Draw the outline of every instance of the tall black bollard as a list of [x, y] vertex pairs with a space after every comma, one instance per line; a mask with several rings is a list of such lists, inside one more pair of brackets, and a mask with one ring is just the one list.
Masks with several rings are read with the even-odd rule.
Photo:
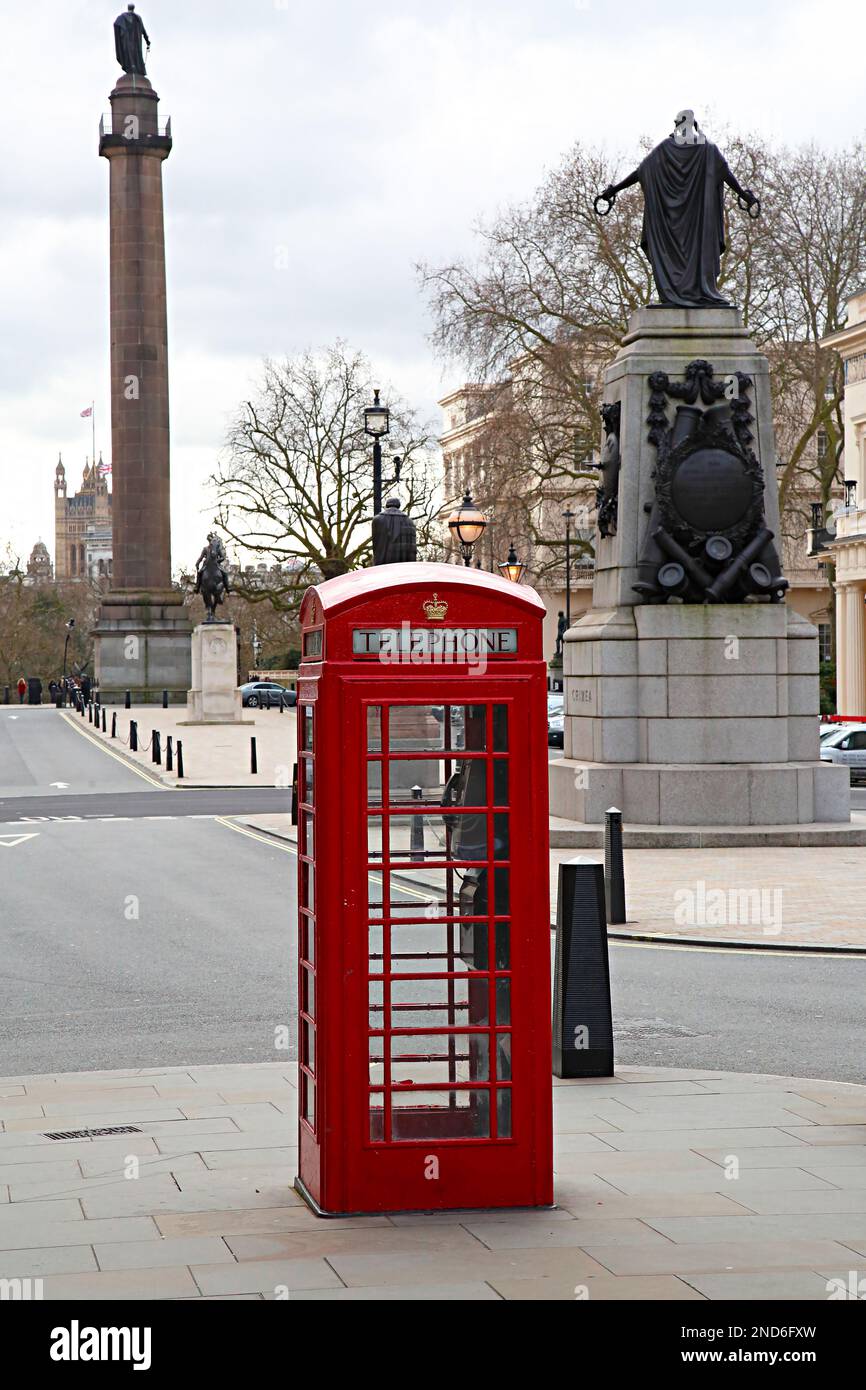
[[284, 699], [282, 693], [280, 693], [279, 698], [279, 713], [282, 714], [284, 709]]
[[158, 731], [152, 731], [151, 745], [152, 747], [152, 760], [155, 765], [161, 765], [161, 750], [160, 735]]
[[[424, 827], [423, 814], [413, 814], [411, 818], [410, 841], [410, 859], [417, 862], [425, 860]], [[421, 785], [413, 785], [412, 790], [413, 801], [420, 802], [423, 796]]]
[[625, 899], [622, 814], [617, 808], [613, 807], [605, 812], [605, 890], [607, 906], [607, 920], [609, 924], [622, 924], [627, 921]]
[[168, 707], [169, 702], [168, 695], [168, 691], [164, 689], [162, 693], [162, 707], [166, 710]]
[[105, 733], [107, 732], [107, 718], [105, 708], [101, 706], [102, 720], [102, 732]]
[[176, 748], [177, 758], [177, 776], [179, 780], [184, 778], [183, 757], [183, 748], [182, 741], [178, 740]]
[[256, 740], [255, 736], [252, 736], [250, 742], [250, 765], [252, 774], [257, 774], [257, 757]]
[[130, 720], [130, 740], [129, 744], [131, 752], [136, 752], [138, 749], [137, 722]]
[[125, 690], [125, 698], [124, 705], [125, 709], [131, 709], [131, 694], [130, 690]]
[[553, 1073], [560, 1077], [612, 1076], [614, 1072], [613, 1032], [609, 973], [603, 864], [579, 858], [559, 864], [553, 1010]]
[[167, 771], [169, 772], [173, 771], [173, 749], [172, 736], [167, 736], [166, 743], [166, 757], [165, 766]]
[[111, 734], [112, 739], [116, 739], [117, 735], [117, 712], [113, 711], [112, 715], [112, 719]]
[[93, 723], [93, 705], [91, 701], [88, 701], [87, 707], [88, 715], [88, 722]]

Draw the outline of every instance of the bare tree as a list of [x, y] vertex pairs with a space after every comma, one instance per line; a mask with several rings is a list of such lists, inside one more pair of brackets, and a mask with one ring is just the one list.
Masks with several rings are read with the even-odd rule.
[[[218, 499], [217, 523], [243, 551], [291, 567], [291, 575], [282, 586], [243, 590], [249, 600], [294, 608], [307, 583], [336, 576], [369, 562], [373, 488], [371, 439], [364, 433], [364, 407], [372, 402], [374, 378], [368, 359], [339, 342], [321, 353], [308, 352], [282, 362], [266, 361], [256, 395], [242, 403], [230, 428], [225, 451], [212, 480]], [[393, 390], [383, 388], [382, 399], [391, 411], [391, 433], [385, 441], [389, 453], [403, 459], [398, 491], [404, 507], [417, 523], [420, 546], [432, 543], [430, 533], [436, 480], [431, 433]], [[386, 481], [390, 481], [394, 465], [384, 462]]]

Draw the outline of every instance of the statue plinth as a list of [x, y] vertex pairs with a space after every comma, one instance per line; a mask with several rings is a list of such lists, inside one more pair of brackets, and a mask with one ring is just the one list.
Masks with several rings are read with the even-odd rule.
[[254, 723], [243, 719], [242, 696], [237, 684], [237, 636], [233, 623], [203, 622], [195, 628], [192, 635], [192, 677], [187, 699], [187, 719], [183, 724], [217, 724]]
[[737, 309], [684, 309], [650, 306], [632, 316], [621, 350], [605, 373], [604, 402], [618, 404], [619, 466], [614, 533], [597, 537], [593, 606], [566, 634], [564, 645], [565, 724], [564, 759], [550, 766], [551, 813], [589, 824], [603, 823], [605, 809], [615, 804], [632, 826], [767, 827], [850, 821], [849, 769], [819, 762], [817, 631], [788, 604], [729, 592], [731, 602], [644, 601], [634, 587], [644, 577], [650, 528], [659, 528], [659, 485], [663, 456], [651, 435], [663, 410], [672, 426], [678, 410], [713, 409], [700, 399], [684, 407], [662, 399], [650, 378], [661, 372], [679, 390], [696, 358], [712, 365], [714, 382], [747, 375], [750, 443], [763, 484], [763, 524], [778, 540], [780, 533], [768, 360], [750, 342]]

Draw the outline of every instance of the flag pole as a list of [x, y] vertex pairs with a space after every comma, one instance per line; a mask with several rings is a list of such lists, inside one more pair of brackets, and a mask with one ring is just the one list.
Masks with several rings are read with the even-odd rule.
[[92, 425], [92, 466], [95, 471], [95, 401], [92, 401], [91, 411]]

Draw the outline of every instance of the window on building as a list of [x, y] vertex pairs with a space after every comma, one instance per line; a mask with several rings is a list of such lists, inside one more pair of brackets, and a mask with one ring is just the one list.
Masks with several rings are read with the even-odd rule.
[[828, 452], [828, 435], [826, 430], [822, 428], [817, 431], [816, 439], [817, 447], [817, 456], [819, 460], [825, 459]]
[[818, 623], [819, 655], [820, 662], [830, 662], [832, 659], [832, 634], [830, 622]]

